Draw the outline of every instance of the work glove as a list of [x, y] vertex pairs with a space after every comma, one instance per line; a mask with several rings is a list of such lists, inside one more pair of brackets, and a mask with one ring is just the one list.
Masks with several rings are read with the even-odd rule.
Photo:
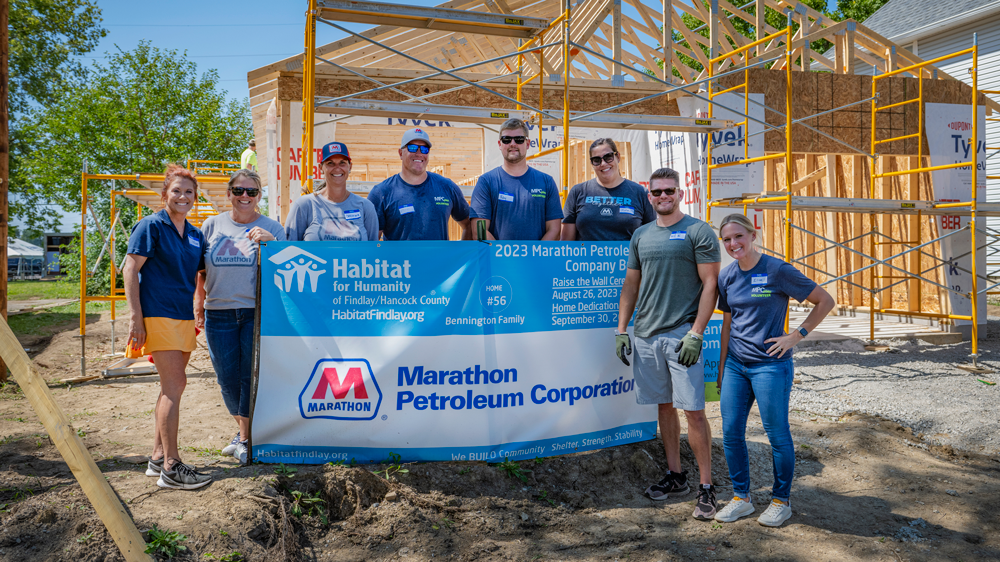
[[476, 220], [477, 230], [477, 240], [482, 242], [487, 240], [487, 231], [486, 227], [485, 222], [481, 220]]
[[675, 348], [674, 351], [678, 353], [678, 362], [685, 367], [690, 367], [698, 362], [702, 348], [703, 337], [697, 333], [689, 331], [681, 340]]
[[622, 334], [616, 334], [615, 339], [616, 353], [619, 359], [623, 362], [625, 366], [631, 366], [626, 356], [632, 354], [632, 347], [630, 339], [627, 333]]

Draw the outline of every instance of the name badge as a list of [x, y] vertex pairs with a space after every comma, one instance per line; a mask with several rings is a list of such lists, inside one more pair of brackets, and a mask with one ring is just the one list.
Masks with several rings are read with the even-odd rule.
[[751, 278], [751, 285], [763, 285], [767, 284], [767, 280], [768, 278], [766, 274], [760, 275], [753, 275]]
[[686, 238], [686, 231], [672, 231], [669, 240], [685, 240]]
[[189, 244], [197, 248], [200, 248], [200, 241], [192, 236], [190, 234], [187, 239]]
[[400, 215], [404, 215], [406, 214], [413, 213], [414, 209], [413, 205], [403, 205], [398, 208], [398, 210]]
[[512, 194], [508, 193], [500, 192], [498, 197], [500, 201], [514, 202], [514, 197]]
[[626, 206], [623, 206], [619, 207], [619, 213], [622, 214], [634, 215], [635, 211], [633, 207]]
[[356, 220], [361, 219], [362, 215], [361, 210], [348, 210], [344, 212], [346, 220]]

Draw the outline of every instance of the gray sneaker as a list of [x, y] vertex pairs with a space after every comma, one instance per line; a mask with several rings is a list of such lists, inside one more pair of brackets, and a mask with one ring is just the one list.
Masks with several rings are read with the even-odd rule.
[[145, 474], [150, 477], [159, 477], [163, 466], [164, 459], [165, 457], [155, 460], [150, 457], [148, 460], [147, 467]]
[[248, 448], [248, 441], [244, 440], [239, 442], [236, 447], [232, 455], [235, 458], [243, 465], [247, 464]]
[[700, 484], [698, 488], [698, 496], [696, 502], [696, 506], [693, 515], [695, 519], [706, 521], [712, 520], [717, 513], [717, 503], [714, 485]]
[[192, 490], [200, 488], [210, 483], [212, 479], [210, 475], [199, 473], [192, 467], [183, 463], [178, 462], [169, 471], [165, 469], [161, 470], [157, 485], [163, 488]]
[[223, 455], [233, 455], [237, 448], [237, 447], [241, 440], [240, 432], [238, 432], [226, 447], [224, 447], [221, 451]]

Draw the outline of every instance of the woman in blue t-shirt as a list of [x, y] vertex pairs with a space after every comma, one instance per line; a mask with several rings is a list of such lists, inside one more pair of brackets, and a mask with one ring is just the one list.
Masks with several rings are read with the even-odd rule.
[[[727, 252], [735, 261], [724, 268], [719, 275], [719, 308], [724, 314], [721, 338], [722, 365], [718, 382], [720, 391], [724, 450], [734, 490], [734, 499], [714, 516], [718, 522], [732, 522], [755, 511], [750, 497], [749, 460], [745, 437], [747, 419], [753, 403], [757, 402], [762, 422], [771, 446], [775, 479], [770, 504], [757, 521], [764, 526], [779, 526], [791, 516], [789, 498], [794, 471], [795, 455], [788, 418], [790, 392], [793, 381], [792, 348], [817, 326], [834, 307], [834, 300], [827, 292], [788, 263], [762, 254], [755, 248], [756, 232], [751, 222], [743, 215], [733, 214], [723, 218], [719, 234]], [[789, 297], [812, 303], [814, 308], [803, 323], [789, 334], [783, 332]]]
[[135, 226], [129, 239], [123, 275], [126, 297], [130, 311], [128, 355], [135, 358], [151, 353], [160, 377], [160, 391], [154, 411], [154, 443], [146, 474], [158, 478], [157, 484], [163, 488], [196, 489], [210, 483], [211, 476], [199, 473], [181, 461], [178, 447], [179, 403], [186, 384], [186, 365], [196, 346], [195, 322], [193, 301], [197, 273], [204, 269], [204, 256], [206, 245], [202, 232], [187, 221], [186, 217], [197, 201], [197, 180], [192, 172], [172, 163], [166, 170], [161, 197], [164, 209], [144, 218]]

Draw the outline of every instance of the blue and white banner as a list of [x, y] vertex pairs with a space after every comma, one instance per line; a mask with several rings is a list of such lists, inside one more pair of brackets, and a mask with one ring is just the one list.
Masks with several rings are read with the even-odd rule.
[[[633, 373], [614, 354], [613, 333], [628, 254], [628, 243], [328, 242], [262, 244], [260, 366], [253, 420], [253, 456], [261, 461], [290, 463], [381, 462], [392, 452], [409, 461], [530, 459], [652, 439], [656, 432], [656, 407], [635, 404]], [[718, 323], [713, 321], [706, 335], [706, 386], [714, 390], [718, 363]]]

